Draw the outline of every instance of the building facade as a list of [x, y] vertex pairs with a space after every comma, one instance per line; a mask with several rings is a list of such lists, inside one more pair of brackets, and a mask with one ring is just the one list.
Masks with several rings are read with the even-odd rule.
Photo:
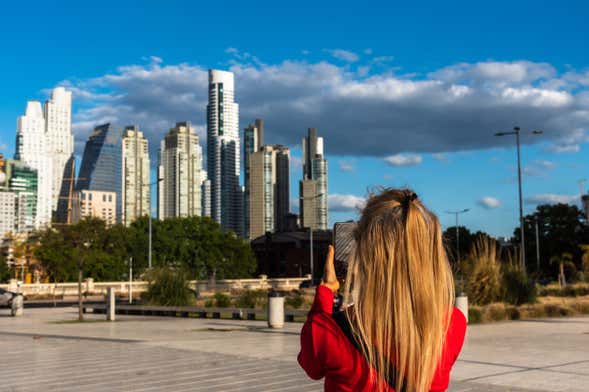
[[172, 128], [161, 142], [159, 154], [158, 173], [158, 219], [177, 217], [200, 216], [202, 211], [201, 191], [203, 182], [202, 169], [202, 149], [194, 129], [189, 122], [179, 122]]
[[148, 141], [143, 135], [138, 126], [127, 126], [123, 132], [122, 145], [122, 182], [121, 187], [122, 223], [128, 226], [139, 217], [150, 214], [150, 165]]
[[253, 239], [270, 232], [280, 231], [284, 230], [289, 209], [289, 169], [290, 153], [287, 147], [279, 145], [264, 145], [257, 151], [249, 155], [250, 174], [249, 183], [249, 201], [248, 205], [249, 227], [248, 238]]
[[244, 150], [243, 154], [244, 166], [244, 229], [246, 234], [251, 239], [250, 226], [250, 165], [250, 156], [254, 153], [260, 150], [260, 149], [264, 143], [264, 124], [262, 119], [256, 119], [254, 123], [247, 126], [244, 130]]
[[16, 217], [16, 213], [15, 215], [17, 197], [15, 193], [10, 191], [0, 190], [0, 245], [3, 239], [6, 234], [11, 233], [15, 233], [17, 230]]
[[243, 237], [243, 193], [240, 183], [240, 145], [238, 123], [239, 112], [238, 104], [234, 102], [234, 73], [217, 70], [209, 70], [209, 92], [207, 110], [207, 166], [208, 178], [211, 184], [211, 217], [225, 228], [232, 230]]
[[62, 187], [64, 191], [71, 189], [70, 183], [63, 184], [63, 179], [66, 178], [68, 182], [73, 182], [71, 167], [73, 159], [74, 139], [71, 130], [72, 93], [61, 86], [52, 90], [51, 98], [45, 102], [44, 109], [45, 125], [45, 129], [48, 151], [52, 161], [52, 210], [57, 212], [60, 196], [68, 197], [67, 193], [62, 195]]
[[72, 222], [77, 223], [82, 219], [88, 217], [92, 217], [104, 220], [108, 226], [116, 224], [117, 220], [116, 210], [117, 206], [117, 196], [115, 192], [102, 191], [81, 189], [76, 191], [74, 195], [74, 205], [72, 213]]
[[299, 186], [300, 202], [300, 222], [302, 227], [317, 230], [327, 230], [328, 226], [328, 168], [327, 161], [324, 156], [324, 151], [323, 138], [317, 136], [317, 130], [314, 128], [309, 128], [307, 137], [303, 139], [302, 143], [303, 155], [303, 178], [300, 182]]
[[35, 227], [37, 229], [49, 226], [52, 218], [53, 194], [53, 163], [47, 141], [45, 129], [45, 120], [40, 102], [34, 101], [29, 101], [24, 115], [19, 117], [17, 123], [17, 131], [15, 159], [36, 170], [38, 176]]
[[35, 227], [37, 212], [38, 176], [36, 170], [19, 161], [11, 160], [6, 160], [6, 189], [14, 193], [16, 198], [15, 215], [16, 233], [27, 233], [33, 231]]
[[84, 190], [89, 191], [112, 192], [116, 194], [115, 200], [116, 204], [116, 221], [120, 222], [122, 208], [121, 207], [121, 194], [122, 150], [121, 146], [122, 132], [121, 128], [112, 125], [108, 123], [96, 127], [86, 143], [76, 186], [76, 191]]

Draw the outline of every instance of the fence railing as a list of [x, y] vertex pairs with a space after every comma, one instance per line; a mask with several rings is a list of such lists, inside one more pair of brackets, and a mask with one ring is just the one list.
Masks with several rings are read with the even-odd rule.
[[[205, 280], [195, 280], [188, 282], [191, 288], [200, 292], [218, 291], [270, 289], [285, 291], [298, 289], [300, 284], [305, 280], [310, 279], [310, 276], [289, 278], [267, 278], [263, 275], [256, 279], [245, 279]], [[77, 295], [78, 291], [78, 286], [77, 282], [56, 283], [42, 283], [20, 284], [15, 280], [11, 280], [9, 284], [0, 284], [0, 288], [10, 291], [19, 292], [26, 296], [36, 295], [45, 296], [68, 296]], [[144, 281], [96, 282], [91, 278], [85, 280], [82, 284], [82, 290], [91, 295], [99, 295], [106, 294], [108, 288], [113, 288], [116, 294], [128, 294], [130, 290], [135, 294], [139, 294], [147, 290], [148, 282]]]

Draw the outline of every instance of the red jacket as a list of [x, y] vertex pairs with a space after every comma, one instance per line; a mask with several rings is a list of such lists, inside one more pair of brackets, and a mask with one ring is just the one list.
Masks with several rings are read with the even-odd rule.
[[[331, 290], [325, 286], [321, 285], [317, 289], [315, 299], [301, 332], [301, 350], [298, 356], [298, 362], [310, 378], [318, 380], [325, 377], [325, 391], [371, 391], [376, 388], [372, 380], [376, 379], [374, 372], [362, 355], [349, 340], [332, 317], [332, 309], [334, 296]], [[448, 387], [451, 369], [462, 347], [466, 329], [466, 319], [459, 309], [454, 308], [444, 347], [440, 365], [434, 377], [430, 391], [445, 391]]]

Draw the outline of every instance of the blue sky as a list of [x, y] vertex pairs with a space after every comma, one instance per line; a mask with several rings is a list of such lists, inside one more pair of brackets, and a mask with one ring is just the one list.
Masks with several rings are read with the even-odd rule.
[[588, 178], [589, 82], [587, 5], [580, 1], [549, 2], [497, 1], [483, 5], [478, 2], [398, 2], [299, 2], [283, 5], [278, 2], [145, 2], [32, 2], [4, 5], [0, 21], [0, 152], [12, 157], [16, 121], [28, 99], [46, 99], [47, 89], [62, 84], [74, 89], [74, 127], [78, 154], [93, 125], [103, 121], [139, 124], [150, 137], [152, 152], [164, 133], [176, 121], [191, 120], [203, 136], [206, 99], [206, 69], [213, 68], [230, 69], [236, 73], [236, 93], [240, 108], [240, 129], [259, 116], [267, 120], [266, 141], [289, 144], [293, 149], [292, 198], [297, 196], [299, 145], [307, 127], [316, 126], [326, 139], [330, 176], [331, 222], [351, 218], [370, 186], [412, 186], [447, 226], [454, 222], [443, 210], [471, 208], [461, 221], [473, 230], [485, 230], [495, 235], [509, 235], [517, 223], [517, 193], [513, 139], [492, 137], [493, 133], [519, 124], [523, 129], [544, 129], [542, 137], [524, 137], [523, 158], [525, 209], [531, 212], [540, 201], [575, 201], [579, 178]]

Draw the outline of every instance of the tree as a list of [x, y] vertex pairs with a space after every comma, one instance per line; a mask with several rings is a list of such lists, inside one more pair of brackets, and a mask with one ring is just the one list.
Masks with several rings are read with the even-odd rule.
[[[577, 206], [565, 204], [557, 204], [555, 205], [539, 205], [534, 213], [526, 216], [524, 228], [526, 235], [526, 265], [528, 272], [533, 271], [539, 277], [547, 277], [556, 278], [560, 272], [559, 263], [549, 263], [553, 257], [560, 257], [567, 252], [572, 257], [571, 261], [576, 270], [582, 270], [582, 256], [583, 252], [579, 245], [589, 243], [589, 227], [585, 226], [583, 213]], [[535, 220], [538, 220], [540, 251], [540, 269], [537, 268], [538, 261], [536, 255]], [[520, 238], [520, 231], [519, 227], [514, 230], [514, 241], [519, 244]]]

